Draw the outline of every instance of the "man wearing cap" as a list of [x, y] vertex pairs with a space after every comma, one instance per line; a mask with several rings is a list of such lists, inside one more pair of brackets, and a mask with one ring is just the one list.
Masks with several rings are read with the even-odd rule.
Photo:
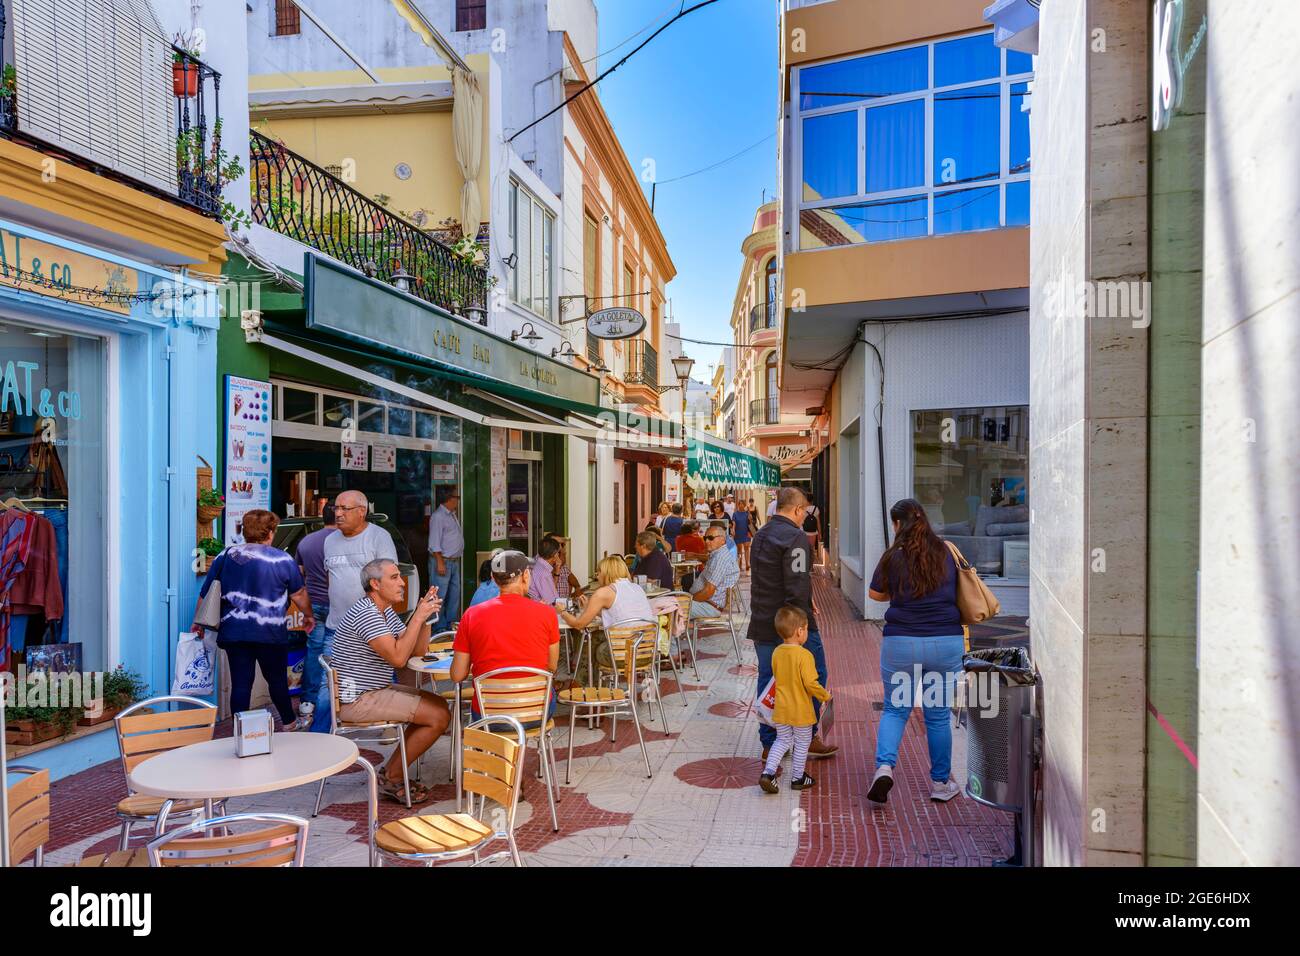
[[[535, 668], [554, 672], [558, 666], [560, 634], [556, 609], [528, 598], [533, 562], [520, 551], [504, 551], [491, 558], [492, 578], [501, 591], [500, 595], [468, 609], [464, 615], [453, 644], [454, 653], [450, 676], [452, 682], [462, 682], [471, 675], [482, 675], [501, 668], [522, 667]], [[552, 713], [555, 705], [554, 697], [551, 702]]]
[[430, 517], [428, 545], [430, 582], [435, 585], [442, 600], [442, 608], [434, 626], [439, 630], [449, 630], [460, 617], [461, 599], [461, 577], [460, 564], [464, 549], [464, 537], [457, 515], [459, 496], [455, 488], [450, 488], [445, 493], [440, 505]]

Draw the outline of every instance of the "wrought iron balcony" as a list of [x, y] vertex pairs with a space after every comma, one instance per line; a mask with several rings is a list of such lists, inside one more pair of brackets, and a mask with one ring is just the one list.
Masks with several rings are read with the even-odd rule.
[[629, 342], [627, 373], [625, 381], [627, 385], [640, 384], [648, 385], [657, 390], [659, 386], [659, 371], [657, 351], [649, 342], [643, 339], [636, 339]]
[[775, 303], [770, 309], [768, 303], [764, 302], [752, 307], [750, 315], [750, 330], [751, 334], [761, 329], [774, 329], [776, 325], [776, 314]]
[[410, 292], [418, 297], [454, 313], [487, 308], [487, 271], [455, 254], [447, 245], [356, 190], [321, 167], [255, 131], [250, 131], [250, 158], [253, 219], [271, 229], [303, 243], [380, 280], [390, 282], [399, 269], [413, 277]]
[[763, 399], [755, 399], [750, 402], [750, 411], [749, 422], [751, 426], [780, 424], [779, 398], [772, 397]]
[[0, 49], [5, 51], [0, 82], [0, 134], [43, 151], [53, 149], [69, 161], [101, 174], [125, 180], [133, 187], [187, 205], [218, 219], [223, 214], [222, 188], [243, 169], [221, 150], [220, 74], [188, 52], [165, 41], [152, 18], [109, 4], [87, 5], [79, 12], [56, 0], [26, 0], [16, 11], [10, 2], [0, 2]]

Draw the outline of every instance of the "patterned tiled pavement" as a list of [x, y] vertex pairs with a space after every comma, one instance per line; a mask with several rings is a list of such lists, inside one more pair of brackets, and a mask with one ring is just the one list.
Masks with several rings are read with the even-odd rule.
[[[698, 682], [689, 667], [683, 674], [684, 696], [669, 678], [660, 683], [669, 725], [667, 734], [657, 719], [644, 724], [654, 778], [648, 780], [632, 726], [620, 720], [617, 742], [610, 742], [606, 728], [577, 725], [571, 785], [561, 787], [560, 833], [552, 833], [544, 788], [530, 771], [519, 813], [518, 842], [527, 866], [618, 865], [934, 866], [939, 865], [986, 865], [1011, 854], [1012, 817], [961, 797], [942, 805], [928, 800], [928, 760], [920, 712], [908, 723], [890, 802], [883, 810], [866, 802], [882, 689], [878, 674], [880, 634], [876, 626], [860, 620], [828, 577], [815, 577], [815, 600], [835, 698], [835, 722], [828, 739], [842, 748], [834, 758], [809, 763], [818, 785], [810, 791], [765, 795], [756, 785], [760, 769], [756, 719], [750, 710], [756, 670], [751, 644], [741, 640], [742, 662], [738, 665], [726, 630], [710, 632], [702, 640]], [[120, 765], [114, 760], [54, 784], [52, 834], [46, 860], [53, 865], [116, 846], [117, 831], [112, 807], [126, 792]], [[363, 775], [358, 768], [336, 776], [326, 787], [322, 814], [311, 823], [308, 865], [365, 865]], [[422, 777], [435, 794], [422, 813], [454, 809], [454, 791], [448, 780], [449, 745], [441, 740], [422, 761]], [[230, 811], [265, 810], [310, 815], [317, 788], [310, 787], [230, 801]], [[1013, 619], [975, 633], [976, 644], [1018, 643], [1026, 629]], [[567, 720], [561, 713], [555, 735], [559, 772], [563, 781], [568, 742]], [[964, 739], [954, 733], [954, 777], [964, 781]], [[381, 821], [405, 816], [406, 809], [387, 801], [381, 805]]]

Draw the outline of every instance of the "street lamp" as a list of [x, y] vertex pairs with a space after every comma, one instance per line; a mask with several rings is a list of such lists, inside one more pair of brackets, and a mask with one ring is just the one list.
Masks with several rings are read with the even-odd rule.
[[[691, 373], [695, 360], [685, 355], [675, 356], [671, 361], [675, 374], [679, 381], [682, 400], [682, 428], [683, 446], [688, 449], [686, 418], [688, 385]], [[683, 490], [682, 498], [684, 502], [685, 495]], [[683, 484], [685, 479], [683, 475]]]

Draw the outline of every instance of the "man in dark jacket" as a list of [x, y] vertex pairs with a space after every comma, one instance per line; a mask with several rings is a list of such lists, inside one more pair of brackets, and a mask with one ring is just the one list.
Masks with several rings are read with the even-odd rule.
[[[754, 644], [758, 659], [757, 694], [761, 693], [772, 676], [771, 660], [774, 651], [782, 642], [775, 629], [775, 613], [784, 605], [796, 606], [808, 616], [808, 636], [805, 648], [813, 654], [820, 683], [829, 688], [825, 657], [811, 601], [811, 555], [808, 536], [802, 528], [809, 503], [801, 489], [786, 486], [778, 492], [776, 513], [754, 536], [751, 548], [751, 617], [747, 636]], [[809, 752], [810, 759], [830, 757], [839, 748], [823, 743], [816, 730]], [[773, 728], [760, 723], [759, 734], [764, 760], [777, 734]], [[820, 718], [821, 702], [814, 700], [814, 711]]]

